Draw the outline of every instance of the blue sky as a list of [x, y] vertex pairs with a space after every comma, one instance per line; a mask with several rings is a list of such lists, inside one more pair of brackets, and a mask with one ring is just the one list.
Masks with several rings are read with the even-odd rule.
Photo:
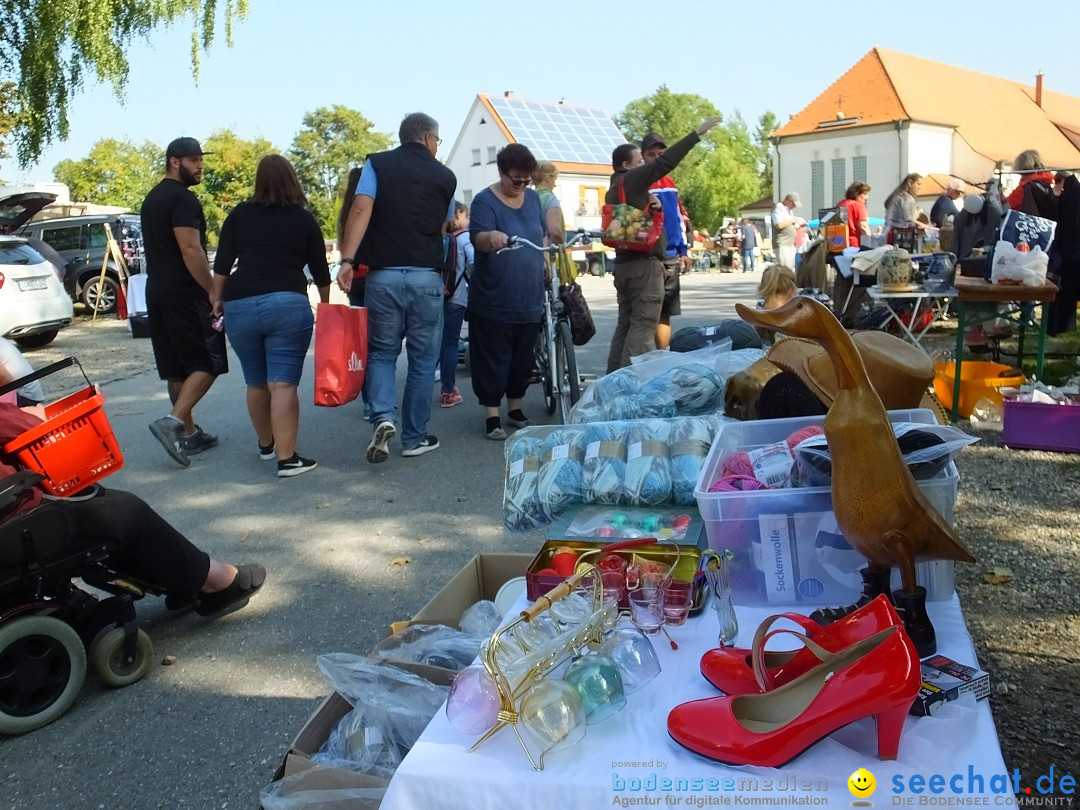
[[[95, 140], [110, 137], [165, 144], [180, 133], [202, 137], [227, 126], [243, 138], [265, 137], [281, 150], [288, 148], [305, 112], [337, 103], [359, 110], [382, 131], [394, 133], [403, 114], [420, 109], [440, 120], [445, 158], [477, 92], [497, 94], [511, 89], [519, 96], [603, 106], [611, 115], [665, 83], [673, 92], [700, 93], [729, 116], [738, 110], [751, 125], [768, 108], [786, 121], [876, 45], [1019, 81], [1034, 81], [1035, 72], [1045, 72], [1046, 89], [1080, 97], [1080, 77], [1075, 49], [1051, 32], [1080, 30], [1080, 2], [1041, 2], [1033, 33], [1014, 33], [1013, 21], [1022, 22], [1021, 6], [999, 0], [970, 3], [787, 4], [777, 3], [740, 4], [694, 1], [677, 3], [547, 0], [541, 3], [495, 2], [491, 0], [377, 2], [250, 0], [251, 14], [235, 28], [235, 47], [226, 48], [223, 35], [203, 58], [199, 85], [191, 79], [189, 31], [182, 27], [160, 30], [130, 48], [131, 76], [123, 103], [105, 86], [89, 85], [70, 107], [70, 139], [47, 149], [39, 163], [21, 171], [12, 160], [0, 162], [0, 174], [10, 181], [49, 180], [58, 160], [85, 157]], [[926, 92], [949, 94], [948, 85], [926, 88]]]

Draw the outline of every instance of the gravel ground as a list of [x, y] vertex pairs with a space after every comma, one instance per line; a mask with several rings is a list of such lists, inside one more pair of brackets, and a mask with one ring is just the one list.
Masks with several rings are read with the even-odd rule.
[[[1006, 765], [1028, 775], [1075, 770], [1080, 745], [1080, 588], [1080, 456], [1076, 455], [1011, 450], [1000, 446], [1000, 426], [972, 429], [983, 440], [964, 451], [959, 464], [962, 481], [955, 512], [959, 533], [977, 553], [978, 564], [957, 566], [956, 585], [982, 666], [990, 672], [994, 686], [991, 699]], [[93, 324], [77, 311], [76, 323], [62, 333], [52, 346], [26, 353], [35, 367], [71, 354], [78, 356], [91, 380], [102, 383], [126, 379], [154, 369], [149, 340], [132, 340], [124, 322], [106, 318]], [[955, 334], [947, 329], [931, 332], [930, 347], [948, 350]], [[1008, 571], [1007, 581], [991, 585], [984, 574], [998, 568]]]

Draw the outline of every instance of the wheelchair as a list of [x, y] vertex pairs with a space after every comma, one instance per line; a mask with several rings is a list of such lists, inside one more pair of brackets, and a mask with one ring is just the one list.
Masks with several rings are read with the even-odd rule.
[[[108, 544], [79, 542], [64, 510], [53, 501], [46, 500], [29, 510], [14, 511], [43, 476], [23, 470], [0, 481], [0, 733], [12, 735], [25, 733], [55, 721], [74, 703], [84, 682], [88, 665], [109, 687], [123, 687], [142, 679], [152, 666], [153, 648], [149, 636], [136, 626], [134, 601], [147, 593], [162, 594], [159, 590], [120, 574], [109, 567], [109, 555], [115, 549]], [[96, 596], [73, 582], [77, 577], [86, 585], [111, 595]]]

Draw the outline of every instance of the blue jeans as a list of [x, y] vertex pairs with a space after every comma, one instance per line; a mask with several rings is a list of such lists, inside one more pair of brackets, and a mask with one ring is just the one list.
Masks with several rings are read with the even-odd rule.
[[460, 305], [448, 302], [444, 303], [444, 320], [440, 360], [441, 374], [441, 394], [451, 394], [455, 388], [461, 327], [464, 319], [466, 308]]
[[753, 249], [741, 251], [742, 262], [743, 266], [743, 272], [750, 272], [754, 270], [754, 256]]
[[310, 346], [314, 320], [310, 303], [306, 295], [294, 292], [276, 292], [225, 301], [225, 328], [228, 339], [240, 361], [247, 386], [264, 386], [268, 382], [299, 383], [305, 358]]
[[401, 444], [404, 449], [416, 448], [426, 438], [432, 403], [431, 388], [442, 335], [444, 290], [441, 275], [426, 267], [380, 268], [368, 274], [365, 295], [369, 324], [368, 392], [372, 408], [372, 422], [393, 421], [396, 402], [396, 367], [403, 337], [406, 342], [408, 370], [401, 412]]

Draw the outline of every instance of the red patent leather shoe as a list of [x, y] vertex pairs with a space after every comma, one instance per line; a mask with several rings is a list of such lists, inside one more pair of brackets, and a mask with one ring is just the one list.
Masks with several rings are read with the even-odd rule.
[[[821, 662], [806, 646], [796, 651], [763, 652], [762, 684], [755, 679], [751, 649], [729, 647], [710, 650], [704, 654], [700, 662], [701, 674], [714, 686], [729, 695], [751, 694], [784, 685]], [[833, 623], [823, 626], [800, 614], [785, 613], [770, 617], [759, 629], [759, 633], [779, 619], [787, 619], [800, 625], [811, 639], [830, 652], [836, 652], [891, 626], [902, 626], [902, 622], [894, 607], [884, 595], [879, 595], [860, 608]]]
[[679, 744], [700, 755], [726, 764], [780, 767], [834, 731], [854, 721], [871, 716], [876, 717], [879, 759], [896, 759], [903, 723], [920, 687], [921, 672], [914, 646], [902, 628], [893, 626], [883, 630], [834, 654], [798, 633], [821, 662], [787, 684], [765, 693], [697, 700], [677, 706], [668, 716], [668, 733]]

